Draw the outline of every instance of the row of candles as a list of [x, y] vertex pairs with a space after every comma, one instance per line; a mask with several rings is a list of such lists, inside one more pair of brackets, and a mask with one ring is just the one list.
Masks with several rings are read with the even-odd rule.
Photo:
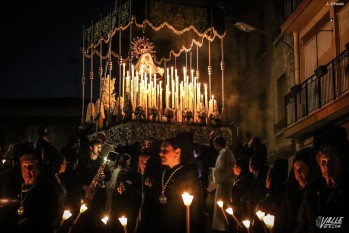
[[[163, 81], [157, 81], [157, 74], [152, 74], [151, 65], [149, 68], [149, 73], [144, 72], [143, 64], [138, 72], [134, 70], [134, 65], [131, 65], [131, 71], [125, 69], [125, 62], [123, 65], [121, 93], [123, 98], [125, 98], [127, 94], [131, 101], [133, 106], [141, 106], [148, 113], [147, 109], [154, 108], [159, 112], [166, 108], [177, 109], [176, 120], [182, 122], [181, 113], [184, 111], [193, 112], [193, 118], [195, 123], [197, 119], [196, 114], [199, 112], [205, 111], [209, 117], [211, 114], [218, 113], [218, 108], [217, 101], [212, 94], [209, 98], [207, 84], [204, 84], [204, 91], [202, 94], [201, 85], [198, 78], [194, 76], [194, 70], [191, 70], [189, 76], [186, 68], [183, 66], [183, 81], [179, 80], [178, 70], [173, 67], [166, 69], [165, 81], [166, 81], [164, 88], [163, 85]], [[163, 91], [164, 95], [165, 103], [163, 103]]]
[[[186, 207], [186, 233], [190, 233], [190, 210], [189, 208], [192, 202], [194, 196], [189, 194], [185, 191], [182, 195], [183, 200], [184, 204]], [[77, 222], [81, 215], [83, 213], [88, 209], [86, 205], [82, 202], [79, 213], [75, 219], [73, 225], [70, 229], [68, 233], [70, 233], [73, 227]], [[68, 210], [64, 210], [60, 226], [64, 223], [65, 219], [66, 220], [72, 216], [72, 213]], [[127, 233], [127, 219], [125, 216], [121, 216], [123, 217], [118, 218], [121, 224], [124, 228], [124, 233]], [[104, 216], [101, 220], [106, 225], [109, 219], [109, 217], [108, 216]]]
[[[275, 216], [269, 214], [265, 215], [265, 213], [259, 210], [255, 213], [259, 219], [263, 224], [264, 229], [265, 233], [269, 233], [267, 229], [272, 233], [273, 228], [274, 226]], [[194, 197], [185, 191], [182, 195], [183, 202], [186, 207], [186, 233], [190, 233], [190, 206]], [[221, 201], [217, 201], [217, 204], [221, 209], [227, 224], [229, 224], [227, 217], [225, 213], [226, 212], [232, 216], [241, 229], [243, 228], [240, 222], [235, 215], [232, 208], [228, 207], [224, 212], [223, 205], [223, 201], [219, 200]], [[124, 233], [127, 233], [127, 218], [123, 216], [118, 218], [120, 222], [124, 228]], [[81, 214], [87, 210], [87, 206], [83, 203], [80, 208], [80, 212], [74, 221], [73, 227], [75, 225], [79, 218]], [[65, 210], [63, 214], [61, 225], [63, 224], [65, 220], [66, 220], [72, 216], [71, 212], [69, 210]], [[251, 220], [246, 219], [241, 221], [246, 228], [249, 233], [251, 225]], [[107, 224], [109, 217], [105, 216], [100, 220], [105, 224]], [[72, 228], [70, 228], [69, 233], [71, 232]]]
[[[275, 216], [270, 214], [265, 215], [265, 212], [259, 210], [255, 212], [258, 218], [263, 224], [264, 229], [265, 233], [268, 233], [268, 229], [267, 231], [268, 228], [271, 233], [272, 231], [274, 226]], [[229, 224], [227, 217], [225, 213], [226, 212], [231, 215], [236, 222], [239, 226], [241, 228], [243, 228], [240, 222], [235, 215], [232, 208], [230, 207], [228, 207], [224, 212], [223, 205], [223, 201], [217, 201], [217, 204], [221, 209], [227, 224], [228, 226]], [[252, 222], [248, 219], [244, 219], [246, 220], [241, 221], [246, 228], [248, 232], [250, 231], [251, 223]]]
[[[81, 215], [83, 213], [88, 209], [86, 205], [83, 203], [82, 202], [79, 213], [75, 219], [73, 225], [70, 229], [68, 233], [70, 233], [73, 227], [77, 222]], [[70, 210], [65, 210], [62, 217], [61, 225], [63, 224], [65, 220], [66, 220], [72, 216], [72, 212], [71, 214]], [[127, 233], [127, 218], [123, 216], [119, 218], [118, 218], [121, 224], [124, 228], [125, 233]], [[106, 216], [101, 219], [101, 220], [104, 224], [108, 224], [107, 223], [110, 217]]]

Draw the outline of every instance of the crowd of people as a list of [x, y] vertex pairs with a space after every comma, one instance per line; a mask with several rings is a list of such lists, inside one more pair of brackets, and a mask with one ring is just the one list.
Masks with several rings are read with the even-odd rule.
[[[208, 139], [209, 145], [200, 145], [193, 142], [193, 133], [180, 133], [172, 138], [158, 140], [151, 138], [127, 148], [116, 147], [107, 143], [105, 134], [99, 132], [91, 141], [83, 134], [77, 132], [69, 138], [66, 145], [59, 150], [51, 144], [47, 127], [39, 127], [39, 139], [34, 143], [20, 143], [12, 148], [14, 159], [10, 165], [2, 164], [0, 180], [1, 190], [0, 222], [1, 232], [45, 232], [49, 233], [94, 232], [119, 232], [140, 233], [182, 233], [186, 232], [197, 233], [239, 232], [268, 233], [268, 228], [256, 212], [260, 211], [275, 216], [273, 233], [307, 233], [327, 231], [330, 227], [333, 232], [349, 232], [348, 213], [344, 210], [348, 199], [348, 184], [344, 182], [348, 175], [348, 158], [349, 152], [348, 139], [345, 129], [339, 126], [331, 125], [315, 133], [312, 147], [305, 147], [296, 152], [289, 170], [288, 159], [278, 159], [272, 164], [268, 163], [267, 146], [258, 138], [245, 131], [240, 141], [234, 148], [230, 148], [219, 129], [213, 129]], [[189, 216], [182, 199], [184, 191], [193, 196]], [[127, 226], [122, 226], [118, 219], [123, 216], [127, 218]], [[248, 229], [242, 224], [242, 220], [250, 220], [250, 225]], [[72, 215], [68, 218], [64, 217], [65, 210], [69, 210]], [[233, 211], [233, 215], [225, 210], [229, 208]]]

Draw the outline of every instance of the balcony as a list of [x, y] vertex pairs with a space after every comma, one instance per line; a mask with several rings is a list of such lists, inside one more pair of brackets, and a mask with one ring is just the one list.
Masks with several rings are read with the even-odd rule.
[[284, 0], [283, 3], [283, 9], [284, 7], [283, 15], [283, 19], [284, 21], [294, 12], [297, 7], [303, 0]]
[[286, 95], [285, 98], [286, 125], [285, 136], [289, 138], [297, 138], [302, 137], [325, 124], [340, 118], [348, 114], [349, 110], [349, 51], [347, 49], [326, 65], [320, 67], [313, 72], [316, 73], [302, 83], [291, 88], [291, 92]]

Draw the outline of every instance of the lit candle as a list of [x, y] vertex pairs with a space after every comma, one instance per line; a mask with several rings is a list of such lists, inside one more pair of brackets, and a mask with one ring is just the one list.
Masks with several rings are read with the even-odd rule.
[[[183, 101], [184, 95], [184, 90], [183, 81], [181, 81], [180, 86], [180, 112], [182, 112], [184, 108], [184, 102], [183, 104], [184, 99]], [[181, 117], [181, 114], [180, 115]]]
[[149, 76], [151, 80], [152, 74], [152, 66], [149, 66]]
[[264, 216], [265, 216], [265, 212], [259, 211], [259, 209], [256, 213], [256, 214], [260, 221], [261, 219], [261, 222]]
[[205, 82], [204, 86], [204, 90], [205, 104], [206, 112], [208, 109], [208, 105], [207, 90], [207, 85]]
[[218, 206], [221, 208], [223, 207], [223, 201], [219, 200], [220, 201], [217, 201]]
[[[176, 91], [175, 97], [176, 95], [175, 100], [175, 107], [178, 111], [179, 100], [178, 97], [179, 99], [179, 92], [178, 94], [179, 90], [179, 78], [176, 74], [175, 81], [176, 79], [175, 84], [175, 93]], [[176, 112], [179, 114], [179, 111]]]
[[124, 228], [124, 233], [127, 233], [127, 218], [123, 216], [120, 218], [119, 219], [119, 220], [121, 224]]
[[234, 214], [233, 209], [230, 207], [225, 210], [225, 211], [232, 216], [237, 224], [242, 228], [242, 226], [240, 222], [238, 220]]
[[172, 106], [171, 104], [172, 108], [175, 108], [174, 104], [175, 90], [175, 86], [174, 88], [175, 83], [173, 79], [172, 82]]
[[219, 200], [218, 202], [217, 200], [217, 203], [221, 210], [225, 220], [227, 224], [228, 226], [229, 224], [229, 222], [226, 215], [224, 210], [223, 209], [223, 201]]
[[128, 92], [130, 100], [132, 100], [133, 103], [134, 89], [134, 82], [133, 78], [132, 81], [129, 73], [130, 73], [128, 70], [127, 74], [128, 80]]
[[248, 220], [244, 220], [242, 221], [245, 226], [247, 229], [250, 228], [250, 221]]
[[109, 219], [109, 217], [107, 216], [104, 217], [100, 220], [106, 225]]
[[263, 220], [268, 229], [273, 229], [274, 225], [275, 216], [269, 214], [265, 216], [264, 215]]
[[197, 98], [197, 111], [201, 111], [200, 106], [199, 108], [201, 100], [200, 97], [202, 98], [201, 95], [202, 97], [200, 90], [200, 83], [197, 83], [197, 94], [196, 92]]
[[[166, 70], [166, 83], [167, 85], [169, 81], [168, 81], [170, 76], [169, 69], [168, 67]], [[172, 69], [172, 68], [171, 67], [171, 69]]]
[[155, 100], [154, 101], [154, 106], [157, 106], [157, 98], [156, 89], [155, 89], [157, 85], [156, 76], [155, 72], [154, 74], [154, 93], [155, 91], [154, 96]]
[[122, 63], [123, 69], [123, 75], [122, 73], [123, 76], [121, 77], [125, 78], [125, 68], [126, 64], [124, 63]]
[[62, 217], [61, 226], [64, 222], [64, 221], [72, 216], [71, 212], [68, 210], [64, 210], [64, 212]]
[[194, 82], [194, 71], [195, 70], [191, 69], [191, 82]]
[[134, 72], [134, 65], [132, 63], [131, 68], [132, 79], [133, 78], [135, 77]]
[[162, 81], [160, 81], [159, 88], [159, 94], [160, 96], [159, 95], [160, 105], [160, 112], [162, 109]]
[[243, 220], [242, 222], [247, 229], [248, 233], [251, 231], [249, 231], [250, 225], [250, 221], [248, 220]]
[[144, 66], [145, 65], [141, 64], [141, 69], [140, 70], [141, 74], [139, 75], [141, 75], [141, 79], [145, 78], [144, 77]]
[[190, 206], [192, 202], [193, 198], [193, 195], [191, 195], [186, 192], [182, 194], [183, 201], [185, 206], [186, 206], [186, 233], [190, 233]]
[[[126, 93], [130, 92], [129, 88], [130, 90], [130, 77], [128, 76], [126, 76]], [[123, 95], [124, 97], [124, 94]]]

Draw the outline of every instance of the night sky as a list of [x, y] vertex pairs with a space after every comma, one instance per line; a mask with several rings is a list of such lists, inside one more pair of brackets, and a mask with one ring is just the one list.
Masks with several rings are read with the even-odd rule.
[[99, 20], [101, 16], [107, 15], [114, 6], [115, 0], [70, 0], [55, 1], [49, 0], [33, 0], [29, 1], [8, 1], [2, 4], [2, 13], [0, 16], [1, 39], [0, 88], [0, 99], [29, 98], [81, 97], [81, 53], [80, 49], [83, 26], [89, 27], [93, 21]]

